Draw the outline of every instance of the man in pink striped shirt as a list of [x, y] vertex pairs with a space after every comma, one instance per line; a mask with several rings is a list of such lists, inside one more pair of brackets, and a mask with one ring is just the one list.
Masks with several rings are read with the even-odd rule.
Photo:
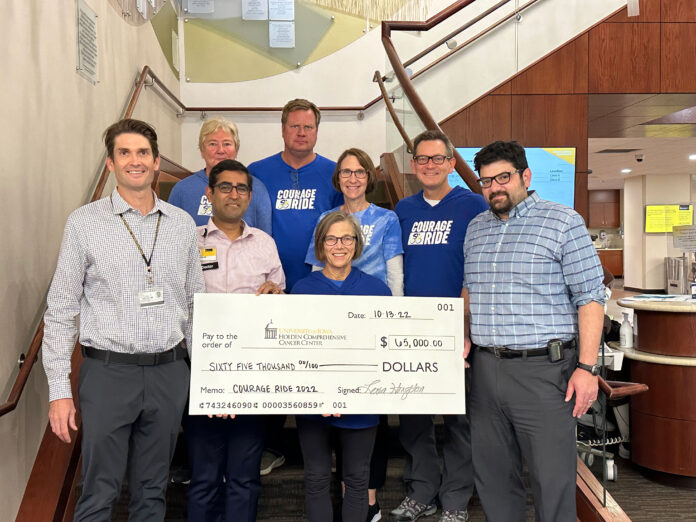
[[242, 218], [252, 198], [252, 179], [246, 168], [240, 163], [234, 160], [224, 160], [211, 170], [206, 194], [213, 207], [213, 211], [220, 213], [210, 218], [208, 224], [198, 228], [198, 245], [201, 252], [201, 261], [208, 293], [246, 293], [265, 294], [270, 293], [281, 294], [285, 286], [285, 279], [274, 240], [270, 236], [259, 229], [247, 225]]
[[[252, 178], [245, 166], [235, 160], [224, 160], [211, 169], [206, 195], [213, 208], [213, 215], [207, 224], [198, 228], [198, 243], [207, 293], [230, 293], [282, 294], [285, 287], [285, 278], [274, 240], [262, 230], [249, 226], [242, 220], [252, 196]], [[260, 487], [260, 465], [264, 442], [264, 423], [261, 417], [253, 415], [243, 415], [236, 418], [209, 418], [205, 416], [191, 416], [186, 426], [191, 480], [188, 493], [188, 520], [195, 521], [218, 519], [229, 521], [255, 521]]]

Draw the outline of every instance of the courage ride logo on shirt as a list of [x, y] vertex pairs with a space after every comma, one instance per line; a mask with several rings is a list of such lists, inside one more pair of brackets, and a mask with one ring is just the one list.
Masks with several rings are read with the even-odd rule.
[[198, 215], [203, 216], [212, 216], [213, 212], [212, 211], [212, 205], [209, 201], [205, 194], [201, 198], [199, 205]]
[[284, 189], [278, 191], [276, 201], [276, 209], [280, 210], [303, 209], [315, 209], [314, 205], [316, 194], [316, 188], [312, 189]]
[[436, 221], [431, 220], [427, 221], [417, 221], [413, 223], [408, 239], [408, 245], [428, 245], [447, 244], [453, 220], [442, 220]]
[[371, 225], [362, 225], [362, 231], [364, 246], [368, 246], [370, 245], [371, 237], [372, 237], [375, 225], [373, 224]]

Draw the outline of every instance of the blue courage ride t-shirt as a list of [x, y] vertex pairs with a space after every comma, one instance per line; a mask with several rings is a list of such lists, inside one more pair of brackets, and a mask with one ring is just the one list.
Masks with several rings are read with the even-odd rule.
[[483, 197], [461, 187], [454, 187], [440, 202], [433, 206], [426, 202], [421, 191], [400, 201], [395, 208], [401, 226], [404, 255], [404, 295], [411, 296], [457, 297], [461, 295], [463, 279], [463, 244], [469, 222], [477, 215], [490, 208]]
[[334, 189], [331, 179], [335, 166], [334, 162], [317, 154], [313, 161], [299, 169], [295, 169], [283, 161], [280, 153], [248, 165], [249, 171], [263, 182], [268, 190], [272, 208], [272, 236], [275, 240], [286, 278], [287, 290], [291, 290], [296, 281], [307, 275], [311, 270], [310, 266], [305, 264], [306, 251], [317, 219], [321, 213], [340, 205], [343, 201], [342, 195]]
[[[352, 266], [367, 274], [371, 275], [386, 283], [387, 279], [386, 262], [390, 259], [403, 253], [400, 227], [397, 216], [393, 211], [371, 204], [367, 209], [351, 214], [357, 219], [361, 226], [364, 244], [363, 252], [360, 257], [352, 262]], [[314, 249], [314, 232], [312, 235], [305, 260], [308, 264], [322, 267], [325, 265], [316, 259]], [[326, 215], [331, 212], [340, 211], [340, 206], [329, 211], [322, 213], [316, 224]]]

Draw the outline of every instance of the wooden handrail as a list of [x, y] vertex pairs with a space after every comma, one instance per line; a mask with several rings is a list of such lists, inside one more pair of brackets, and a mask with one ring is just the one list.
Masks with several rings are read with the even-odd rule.
[[397, 202], [404, 198], [405, 195], [403, 185], [399, 178], [400, 173], [393, 153], [383, 153], [380, 158], [380, 167], [383, 174], [387, 189], [387, 193], [393, 208], [395, 207]]
[[[37, 327], [25, 359], [16, 378], [5, 403], [0, 406], [0, 417], [16, 409], [29, 376], [37, 360], [43, 337], [44, 322], [42, 318]], [[143, 88], [146, 84], [148, 77], [179, 107], [183, 109], [183, 105], [167, 87], [152, 71], [149, 66], [145, 65], [140, 73], [122, 118], [130, 118], [134, 111]], [[190, 174], [188, 170], [162, 155], [160, 169], [175, 177], [182, 179]], [[105, 163], [89, 201], [93, 202], [101, 198], [109, 175], [109, 170]], [[153, 181], [153, 186], [155, 185], [158, 177], [158, 172]]]
[[648, 387], [646, 384], [616, 381], [606, 381], [600, 375], [599, 380], [599, 388], [606, 395], [609, 400], [617, 399], [634, 395], [648, 391]]
[[[475, 1], [476, 0], [460, 0], [424, 22], [394, 22], [386, 21], [382, 22], [382, 42], [395, 75], [414, 110], [428, 130], [442, 130], [425, 105], [413, 86], [393, 44], [391, 37], [391, 30], [426, 31], [433, 27]], [[481, 194], [481, 189], [477, 181], [477, 177], [455, 148], [454, 152], [455, 162], [455, 169], [473, 192]]]
[[33, 338], [24, 362], [21, 367], [10, 392], [7, 401], [0, 406], [0, 417], [14, 410], [16, 407], [32, 369], [35, 361], [37, 360], [43, 337], [43, 318], [39, 324]]
[[404, 67], [407, 67], [428, 54], [454, 37], [489, 15], [504, 5], [510, 2], [512, 0], [502, 0], [502, 1], [486, 10], [458, 28], [448, 34], [410, 59], [404, 62]]
[[[405, 94], [425, 127], [431, 130], [441, 130], [413, 87], [411, 81], [429, 70], [500, 25], [537, 2], [539, 0], [531, 0], [464, 42], [427, 65], [411, 76], [406, 73], [405, 68], [425, 56], [450, 39], [488, 16], [510, 1], [503, 0], [492, 6], [442, 38], [402, 64], [391, 40], [391, 30], [410, 31], [427, 31], [453, 15], [469, 5], [476, 0], [459, 0], [424, 22], [394, 22], [388, 21], [382, 22], [382, 41], [395, 74]], [[477, 177], [455, 149], [456, 170], [472, 191], [481, 193], [481, 189], [476, 181]], [[396, 115], [391, 113], [396, 125]], [[386, 103], [387, 97], [383, 94]]]
[[[441, 56], [412, 75], [411, 80], [415, 79], [459, 51], [497, 27], [508, 21], [522, 11], [539, 1], [540, 0], [531, 0], [516, 9], [496, 22], [481, 31]], [[480, 15], [459, 29], [464, 30], [482, 19]], [[494, 6], [483, 14], [488, 14], [505, 4], [503, 3]]]

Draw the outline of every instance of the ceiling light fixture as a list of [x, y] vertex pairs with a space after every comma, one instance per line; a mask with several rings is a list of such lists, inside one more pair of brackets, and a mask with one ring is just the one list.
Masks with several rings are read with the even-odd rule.
[[694, 161], [696, 161], [696, 154], [690, 154], [689, 156], [689, 160]]
[[632, 171], [632, 169], [631, 169], [626, 168], [621, 170], [621, 173], [626, 174], [631, 173]]

